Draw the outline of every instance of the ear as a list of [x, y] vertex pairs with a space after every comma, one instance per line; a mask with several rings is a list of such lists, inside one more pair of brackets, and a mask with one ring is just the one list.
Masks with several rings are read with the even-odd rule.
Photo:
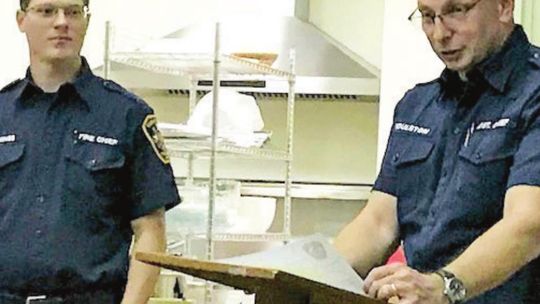
[[89, 25], [90, 23], [90, 17], [92, 16], [88, 15], [85, 21], [83, 33], [83, 38], [85, 38], [87, 34]]
[[25, 32], [24, 27], [24, 21], [26, 16], [24, 11], [18, 10], [16, 14], [16, 19], [18, 27], [20, 32], [23, 33]]
[[498, 6], [499, 21], [500, 21], [504, 23], [513, 23], [515, 2], [514, 0], [500, 0]]
[[86, 29], [84, 30], [87, 30], [90, 23], [91, 17], [93, 15], [89, 14], [88, 14], [86, 22]]

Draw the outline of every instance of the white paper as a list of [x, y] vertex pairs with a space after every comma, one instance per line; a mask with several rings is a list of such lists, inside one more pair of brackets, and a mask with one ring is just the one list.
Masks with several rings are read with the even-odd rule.
[[318, 234], [294, 241], [286, 245], [258, 253], [220, 260], [218, 262], [230, 264], [274, 269], [283, 271], [315, 281], [340, 289], [352, 292], [358, 294], [364, 294], [362, 289], [363, 285], [363, 281], [360, 277], [348, 263], [323, 236]]

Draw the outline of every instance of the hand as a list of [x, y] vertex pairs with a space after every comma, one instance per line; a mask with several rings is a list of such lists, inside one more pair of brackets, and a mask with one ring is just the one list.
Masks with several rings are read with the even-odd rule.
[[437, 274], [427, 274], [421, 273], [403, 264], [392, 264], [375, 268], [369, 273], [364, 282], [364, 291], [371, 297], [382, 300], [388, 301], [393, 298], [398, 298], [397, 302], [393, 299], [391, 303], [408, 304], [449, 304], [448, 299], [443, 295], [444, 285], [443, 281]]

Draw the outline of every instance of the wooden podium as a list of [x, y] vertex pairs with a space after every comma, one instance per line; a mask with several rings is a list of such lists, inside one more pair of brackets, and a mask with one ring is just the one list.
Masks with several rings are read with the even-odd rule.
[[339, 289], [282, 271], [269, 269], [225, 264], [184, 258], [172, 255], [153, 253], [137, 252], [135, 256], [137, 260], [153, 265], [176, 271], [243, 290], [248, 293], [255, 293], [256, 304], [381, 304], [385, 303], [360, 295]]

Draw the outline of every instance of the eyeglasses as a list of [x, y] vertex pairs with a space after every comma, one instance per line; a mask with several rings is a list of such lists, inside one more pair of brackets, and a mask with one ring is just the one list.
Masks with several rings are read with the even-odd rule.
[[50, 5], [37, 5], [39, 6], [29, 7], [22, 11], [27, 12], [33, 12], [42, 18], [47, 19], [51, 19], [57, 16], [60, 10], [62, 10], [64, 15], [67, 19], [74, 20], [78, 21], [87, 18], [90, 13], [88, 7], [79, 5], [73, 5], [62, 7]]
[[468, 13], [478, 5], [482, 0], [478, 0], [471, 3], [457, 3], [450, 6], [444, 9], [442, 13], [436, 14], [432, 12], [426, 12], [422, 11], [417, 8], [408, 18], [413, 24], [420, 26], [425, 29], [429, 29], [433, 27], [435, 23], [436, 18], [439, 18], [440, 22], [444, 24], [449, 27], [453, 28], [457, 26], [462, 22], [466, 20]]

